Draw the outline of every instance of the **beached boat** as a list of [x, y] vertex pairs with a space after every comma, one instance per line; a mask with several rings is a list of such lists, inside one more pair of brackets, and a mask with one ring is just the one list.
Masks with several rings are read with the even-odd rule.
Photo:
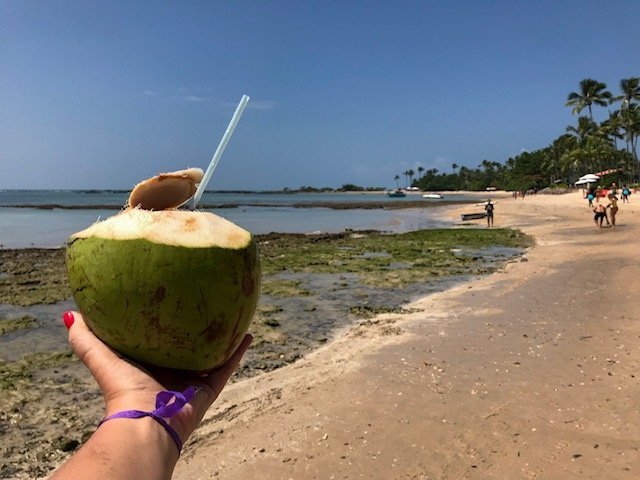
[[437, 193], [426, 193], [428, 194], [423, 194], [422, 197], [426, 199], [442, 199], [445, 197], [441, 194]]
[[397, 198], [405, 197], [407, 195], [406, 194], [403, 190], [397, 189], [396, 190], [388, 191], [387, 194], [388, 197]]
[[478, 212], [476, 213], [462, 214], [461, 217], [463, 221], [473, 220], [482, 219], [486, 217], [488, 213], [484, 212]]

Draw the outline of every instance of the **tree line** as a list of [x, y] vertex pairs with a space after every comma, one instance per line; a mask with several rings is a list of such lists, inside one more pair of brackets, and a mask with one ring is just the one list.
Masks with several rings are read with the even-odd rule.
[[[452, 163], [452, 173], [439, 172], [437, 168], [427, 169], [418, 166], [418, 176], [414, 170], [403, 171], [405, 187], [409, 185], [425, 190], [483, 190], [490, 186], [508, 190], [521, 190], [540, 189], [550, 186], [569, 186], [583, 174], [612, 171], [601, 179], [604, 184], [616, 181], [631, 183], [638, 182], [640, 174], [637, 146], [640, 135], [640, 76], [620, 80], [618, 96], [607, 90], [606, 84], [590, 78], [582, 80], [579, 84], [579, 90], [568, 94], [565, 106], [570, 107], [576, 118], [576, 124], [567, 126], [564, 132], [545, 147], [531, 152], [524, 152], [501, 163], [484, 159], [475, 169]], [[607, 118], [601, 122], [594, 121], [593, 107], [609, 107]], [[400, 187], [400, 175], [395, 175], [396, 187]]]

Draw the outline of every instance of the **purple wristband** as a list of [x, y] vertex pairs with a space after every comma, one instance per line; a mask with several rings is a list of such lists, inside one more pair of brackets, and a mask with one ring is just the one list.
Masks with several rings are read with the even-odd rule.
[[182, 441], [177, 433], [164, 419], [172, 416], [179, 412], [194, 396], [197, 390], [194, 386], [189, 386], [184, 392], [170, 391], [162, 391], [157, 394], [156, 399], [156, 409], [150, 412], [135, 410], [128, 410], [115, 413], [102, 419], [98, 426], [99, 427], [108, 420], [119, 418], [123, 418], [134, 419], [146, 417], [151, 417], [163, 427], [172, 438], [176, 445], [180, 454], [183, 445]]

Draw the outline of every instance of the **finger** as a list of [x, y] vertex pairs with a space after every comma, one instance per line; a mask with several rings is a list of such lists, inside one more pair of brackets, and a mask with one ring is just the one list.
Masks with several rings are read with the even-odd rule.
[[69, 342], [75, 354], [87, 367], [100, 385], [104, 370], [119, 360], [119, 356], [94, 335], [85, 322], [82, 315], [78, 312], [70, 312], [73, 316], [74, 320], [72, 324], [69, 328]]

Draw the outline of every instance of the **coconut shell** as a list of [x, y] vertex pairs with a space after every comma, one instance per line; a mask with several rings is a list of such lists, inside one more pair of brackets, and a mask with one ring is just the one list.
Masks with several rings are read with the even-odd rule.
[[146, 210], [165, 210], [179, 207], [189, 200], [195, 193], [197, 189], [197, 185], [202, 179], [204, 175], [203, 171], [198, 168], [191, 168], [189, 169], [160, 174], [137, 184], [131, 192], [128, 203], [131, 208], [140, 208]]
[[176, 210], [152, 211], [129, 209], [72, 236], [67, 248], [67, 266], [69, 282], [74, 298], [88, 325], [99, 338], [125, 356], [143, 363], [183, 370], [206, 372], [224, 363], [237, 348], [247, 331], [258, 302], [260, 286], [260, 264], [256, 244], [250, 233], [226, 220], [211, 213]]

